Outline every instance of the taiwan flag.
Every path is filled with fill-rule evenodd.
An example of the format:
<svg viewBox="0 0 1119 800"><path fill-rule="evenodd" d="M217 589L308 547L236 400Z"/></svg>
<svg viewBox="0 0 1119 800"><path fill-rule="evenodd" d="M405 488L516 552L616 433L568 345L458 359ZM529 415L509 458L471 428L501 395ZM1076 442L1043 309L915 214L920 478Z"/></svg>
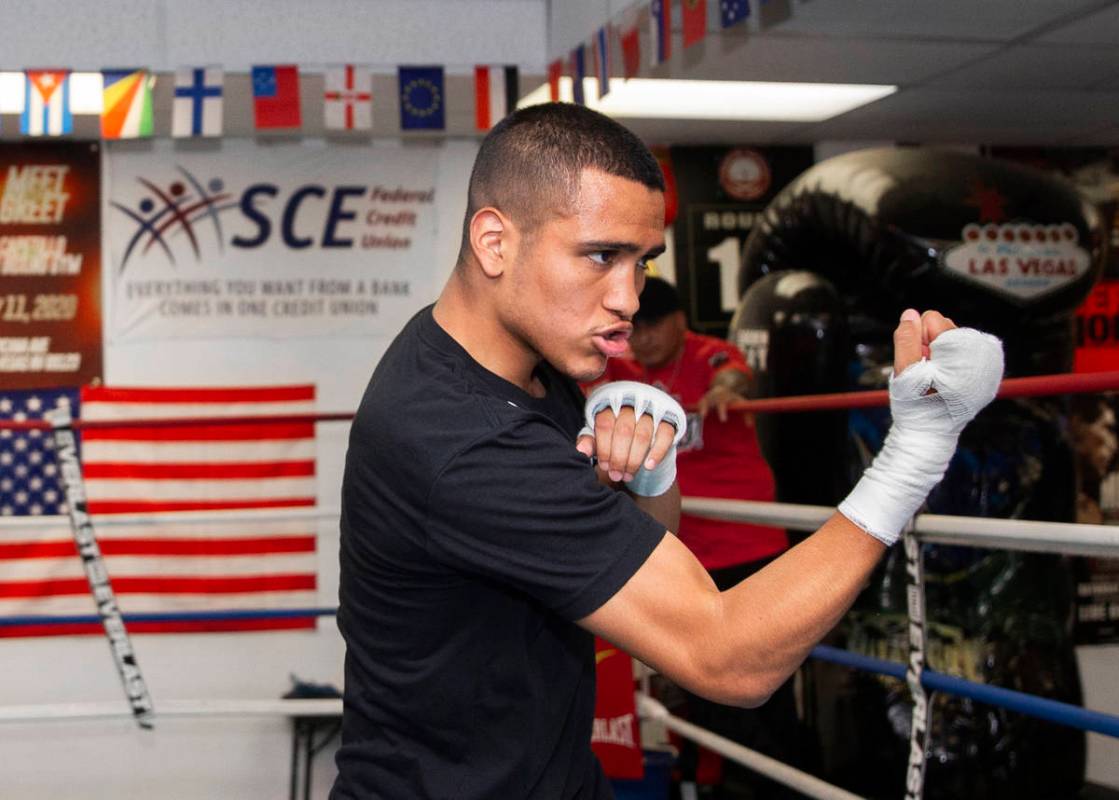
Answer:
<svg viewBox="0 0 1119 800"><path fill-rule="evenodd" d="M291 65L271 65L269 66L253 66L251 70L255 125L257 129L270 129L299 128L301 124L301 114L298 67Z"/></svg>

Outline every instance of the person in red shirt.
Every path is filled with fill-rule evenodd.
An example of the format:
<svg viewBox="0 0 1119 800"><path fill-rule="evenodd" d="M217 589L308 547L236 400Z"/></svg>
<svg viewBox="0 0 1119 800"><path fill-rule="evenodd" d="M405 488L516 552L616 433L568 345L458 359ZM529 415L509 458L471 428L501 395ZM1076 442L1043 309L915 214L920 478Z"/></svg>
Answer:
<svg viewBox="0 0 1119 800"><path fill-rule="evenodd" d="M649 278L640 296L640 307L634 317L630 346L631 358L611 358L604 374L595 384L628 379L650 384L671 395L688 410L687 434L677 447L677 479L682 496L774 501L774 478L761 453L751 414L729 411L729 404L746 398L751 372L740 351L730 342L690 331L674 286L660 278ZM722 589L733 586L789 548L787 533L779 528L705 518L682 513L678 535ZM799 734L791 679L761 707L754 711L722 706L688 694L689 717L697 724L785 761L798 761L796 744ZM726 799L797 796L730 762L724 762L723 777L716 796Z"/></svg>
<svg viewBox="0 0 1119 800"><path fill-rule="evenodd" d="M610 359L600 382L631 380L650 384L675 397L688 411L687 434L677 447L678 482L683 496L773 501L775 496L774 478L761 453L751 415L728 411L729 404L746 398L751 372L739 350L729 342L689 331L675 287L660 278L649 278L640 297L641 305L633 320L634 328L630 341L632 358ZM682 513L678 535L708 571L717 578L718 572L776 556L789 546L784 529L711 519Z"/></svg>

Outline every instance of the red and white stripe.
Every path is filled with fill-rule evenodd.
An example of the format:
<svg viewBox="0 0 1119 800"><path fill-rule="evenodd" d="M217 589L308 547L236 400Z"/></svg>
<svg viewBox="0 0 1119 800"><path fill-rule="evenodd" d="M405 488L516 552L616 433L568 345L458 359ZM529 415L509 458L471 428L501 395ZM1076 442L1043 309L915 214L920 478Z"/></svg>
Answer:
<svg viewBox="0 0 1119 800"><path fill-rule="evenodd" d="M313 386L234 389L127 389L84 387L79 414L83 420L191 418L201 420L186 426L154 426L83 429L81 455L89 508L110 578L123 614L316 607L317 603L316 523L303 520L255 520L97 525L97 515L107 514L314 506L316 501L314 422L223 424L206 423L204 419L225 416L310 414L315 412ZM0 617L31 615L83 615L96 613L68 525L33 527L13 523L0 527ZM290 620L229 620L218 623L175 622L143 623L134 631L234 630L312 627L313 617ZM0 636L100 632L100 623L65 627L0 625Z"/></svg>
<svg viewBox="0 0 1119 800"><path fill-rule="evenodd" d="M511 104L512 89L509 85L510 76L509 69L502 65L477 65L475 69L475 96L476 128L481 131L486 131L514 110Z"/></svg>
<svg viewBox="0 0 1119 800"><path fill-rule="evenodd" d="M183 426L155 426L87 429L82 432L82 458L91 514L314 506L316 497L314 424L310 422L262 422L231 424L209 424L205 418L227 416L304 414L314 412L314 390L312 386L282 387L194 389L127 389L84 387L81 399L81 418L88 421L102 420L187 418L199 421Z"/></svg>

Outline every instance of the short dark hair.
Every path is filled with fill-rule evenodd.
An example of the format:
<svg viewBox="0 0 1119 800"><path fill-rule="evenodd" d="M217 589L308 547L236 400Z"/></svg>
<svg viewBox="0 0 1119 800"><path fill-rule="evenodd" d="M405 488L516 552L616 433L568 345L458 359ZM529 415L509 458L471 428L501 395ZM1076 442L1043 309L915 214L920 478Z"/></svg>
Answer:
<svg viewBox="0 0 1119 800"><path fill-rule="evenodd" d="M681 301L678 293L674 286L661 278L648 277L639 298L639 308L632 319L635 324L650 323L657 322L666 316L682 309Z"/></svg>
<svg viewBox="0 0 1119 800"><path fill-rule="evenodd" d="M459 262L470 252L469 237L470 220L479 209L490 206L500 209L525 230L530 230L542 222L549 212L566 213L575 198L582 170L590 168L634 181L661 192L665 190L663 174L654 156L635 134L609 117L580 105L565 103L546 103L518 110L498 123L483 140L471 173Z"/></svg>

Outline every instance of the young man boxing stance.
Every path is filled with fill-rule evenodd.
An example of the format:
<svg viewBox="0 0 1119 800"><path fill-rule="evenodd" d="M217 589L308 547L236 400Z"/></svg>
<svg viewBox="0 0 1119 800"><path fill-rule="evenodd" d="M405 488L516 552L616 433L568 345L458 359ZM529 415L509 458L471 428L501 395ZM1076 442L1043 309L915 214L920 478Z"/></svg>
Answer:
<svg viewBox="0 0 1119 800"><path fill-rule="evenodd" d="M459 261L439 300L408 323L377 366L352 427L343 486L339 624L347 644L343 738L334 798L550 798L606 799L612 793L589 747L594 701L593 635L600 634L697 694L722 702L749 705L763 702L848 608L877 562L943 474L962 426L994 396L1001 376L1001 346L991 336L955 327L936 312L906 312L895 334L894 426L882 452L847 500L818 532L743 582L723 593L673 533L680 512L672 443L683 434L683 414L670 398L647 387L607 385L585 402L576 382L593 380L626 345L648 261L663 250L663 182L657 162L629 130L581 106L551 104L520 110L495 127L482 143L472 174Z"/></svg>

